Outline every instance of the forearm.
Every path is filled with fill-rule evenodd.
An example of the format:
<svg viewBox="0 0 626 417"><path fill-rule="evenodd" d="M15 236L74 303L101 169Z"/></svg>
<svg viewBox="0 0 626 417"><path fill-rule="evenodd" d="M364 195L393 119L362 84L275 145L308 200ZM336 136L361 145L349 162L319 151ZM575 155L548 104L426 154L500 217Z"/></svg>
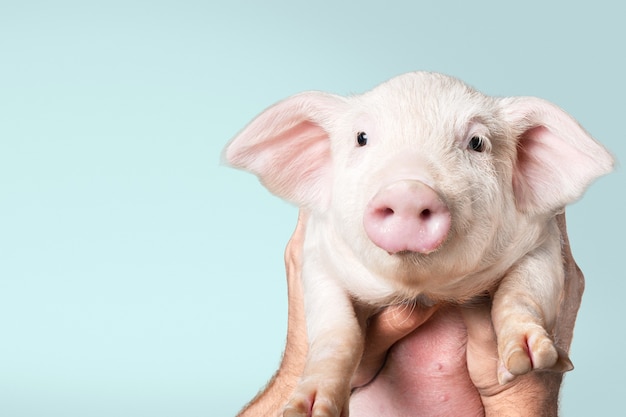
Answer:
<svg viewBox="0 0 626 417"><path fill-rule="evenodd" d="M295 320L296 316L304 314L301 305L296 306L294 302L289 304L289 319L287 341L285 351L279 369L266 386L250 403L245 406L238 416L239 417L277 416L284 407L294 390L303 371L307 350L306 330L299 324L303 322ZM292 291L290 282L290 292Z"/></svg>
<svg viewBox="0 0 626 417"><path fill-rule="evenodd" d="M284 407L294 390L302 371L303 364L299 363L302 355L297 353L286 350L280 367L276 373L261 392L248 404L244 408L238 415L238 417L277 416Z"/></svg>

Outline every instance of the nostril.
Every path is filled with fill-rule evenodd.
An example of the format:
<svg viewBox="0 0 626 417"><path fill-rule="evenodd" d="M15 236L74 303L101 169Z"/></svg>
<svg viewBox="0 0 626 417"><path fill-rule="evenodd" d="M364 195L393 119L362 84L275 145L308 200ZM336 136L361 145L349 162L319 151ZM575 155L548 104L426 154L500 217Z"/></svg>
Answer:
<svg viewBox="0 0 626 417"><path fill-rule="evenodd" d="M420 219L424 220L428 220L431 217L432 213L430 209L425 209L419 214Z"/></svg>
<svg viewBox="0 0 626 417"><path fill-rule="evenodd" d="M380 218L381 219L385 219L394 215L394 211L392 208L386 207L381 207L375 210L374 209L375 216Z"/></svg>

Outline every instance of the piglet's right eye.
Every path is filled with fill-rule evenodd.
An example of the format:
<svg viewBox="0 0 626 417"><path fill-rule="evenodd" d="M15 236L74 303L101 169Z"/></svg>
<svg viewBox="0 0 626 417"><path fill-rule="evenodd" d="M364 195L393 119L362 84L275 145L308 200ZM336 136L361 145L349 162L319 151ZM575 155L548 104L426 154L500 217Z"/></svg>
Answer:
<svg viewBox="0 0 626 417"><path fill-rule="evenodd" d="M368 141L368 138L367 133L363 132L359 132L357 135L357 142L358 146L362 147L366 145Z"/></svg>

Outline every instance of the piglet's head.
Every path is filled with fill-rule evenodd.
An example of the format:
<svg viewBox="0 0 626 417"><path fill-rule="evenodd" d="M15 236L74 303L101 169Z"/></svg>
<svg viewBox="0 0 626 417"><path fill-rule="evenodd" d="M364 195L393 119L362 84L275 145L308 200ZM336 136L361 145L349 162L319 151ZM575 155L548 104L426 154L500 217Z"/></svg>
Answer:
<svg viewBox="0 0 626 417"><path fill-rule="evenodd" d="M494 246L493 229L515 222L515 212L506 218L501 213L513 211L525 216L552 215L580 197L590 182L612 170L613 158L573 118L551 103L532 97L494 98L483 95L453 78L431 73L410 73L392 79L366 94L349 98L318 92L308 92L293 96L265 110L235 137L225 150L225 158L230 165L253 172L272 193L305 209L319 213L334 212L336 216L334 225L364 258L384 257L389 254L415 252L435 260L444 251L449 258L460 259L454 273L467 273L465 265L477 265ZM428 203L425 208L408 200L413 196ZM455 263L447 259L442 264L451 265ZM446 244L449 250L439 251ZM414 212L417 220L409 218Z"/></svg>

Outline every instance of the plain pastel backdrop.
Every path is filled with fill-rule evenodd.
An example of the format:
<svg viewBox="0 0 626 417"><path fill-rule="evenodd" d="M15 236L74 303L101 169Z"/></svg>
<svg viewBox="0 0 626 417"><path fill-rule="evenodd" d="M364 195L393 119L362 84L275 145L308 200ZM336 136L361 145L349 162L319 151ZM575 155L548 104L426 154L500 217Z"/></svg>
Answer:
<svg viewBox="0 0 626 417"><path fill-rule="evenodd" d="M232 416L264 385L279 364L286 331L286 291L282 254L296 220L297 209L270 195L253 176L220 165L220 152L229 139L267 106L292 94L311 89L347 94L364 92L392 76L415 70L432 70L456 76L490 95L537 95L561 105L621 160L626 160L625 122L626 112L626 24L622 7L615 1L572 2L564 1L306 1L4 1L0 2L0 415L9 417L54 416ZM596 182L582 200L568 209L568 223L574 254L588 280L571 354L577 368L565 378L561 407L563 416L618 415L623 408L626 366L625 295L626 177L620 169Z"/></svg>

